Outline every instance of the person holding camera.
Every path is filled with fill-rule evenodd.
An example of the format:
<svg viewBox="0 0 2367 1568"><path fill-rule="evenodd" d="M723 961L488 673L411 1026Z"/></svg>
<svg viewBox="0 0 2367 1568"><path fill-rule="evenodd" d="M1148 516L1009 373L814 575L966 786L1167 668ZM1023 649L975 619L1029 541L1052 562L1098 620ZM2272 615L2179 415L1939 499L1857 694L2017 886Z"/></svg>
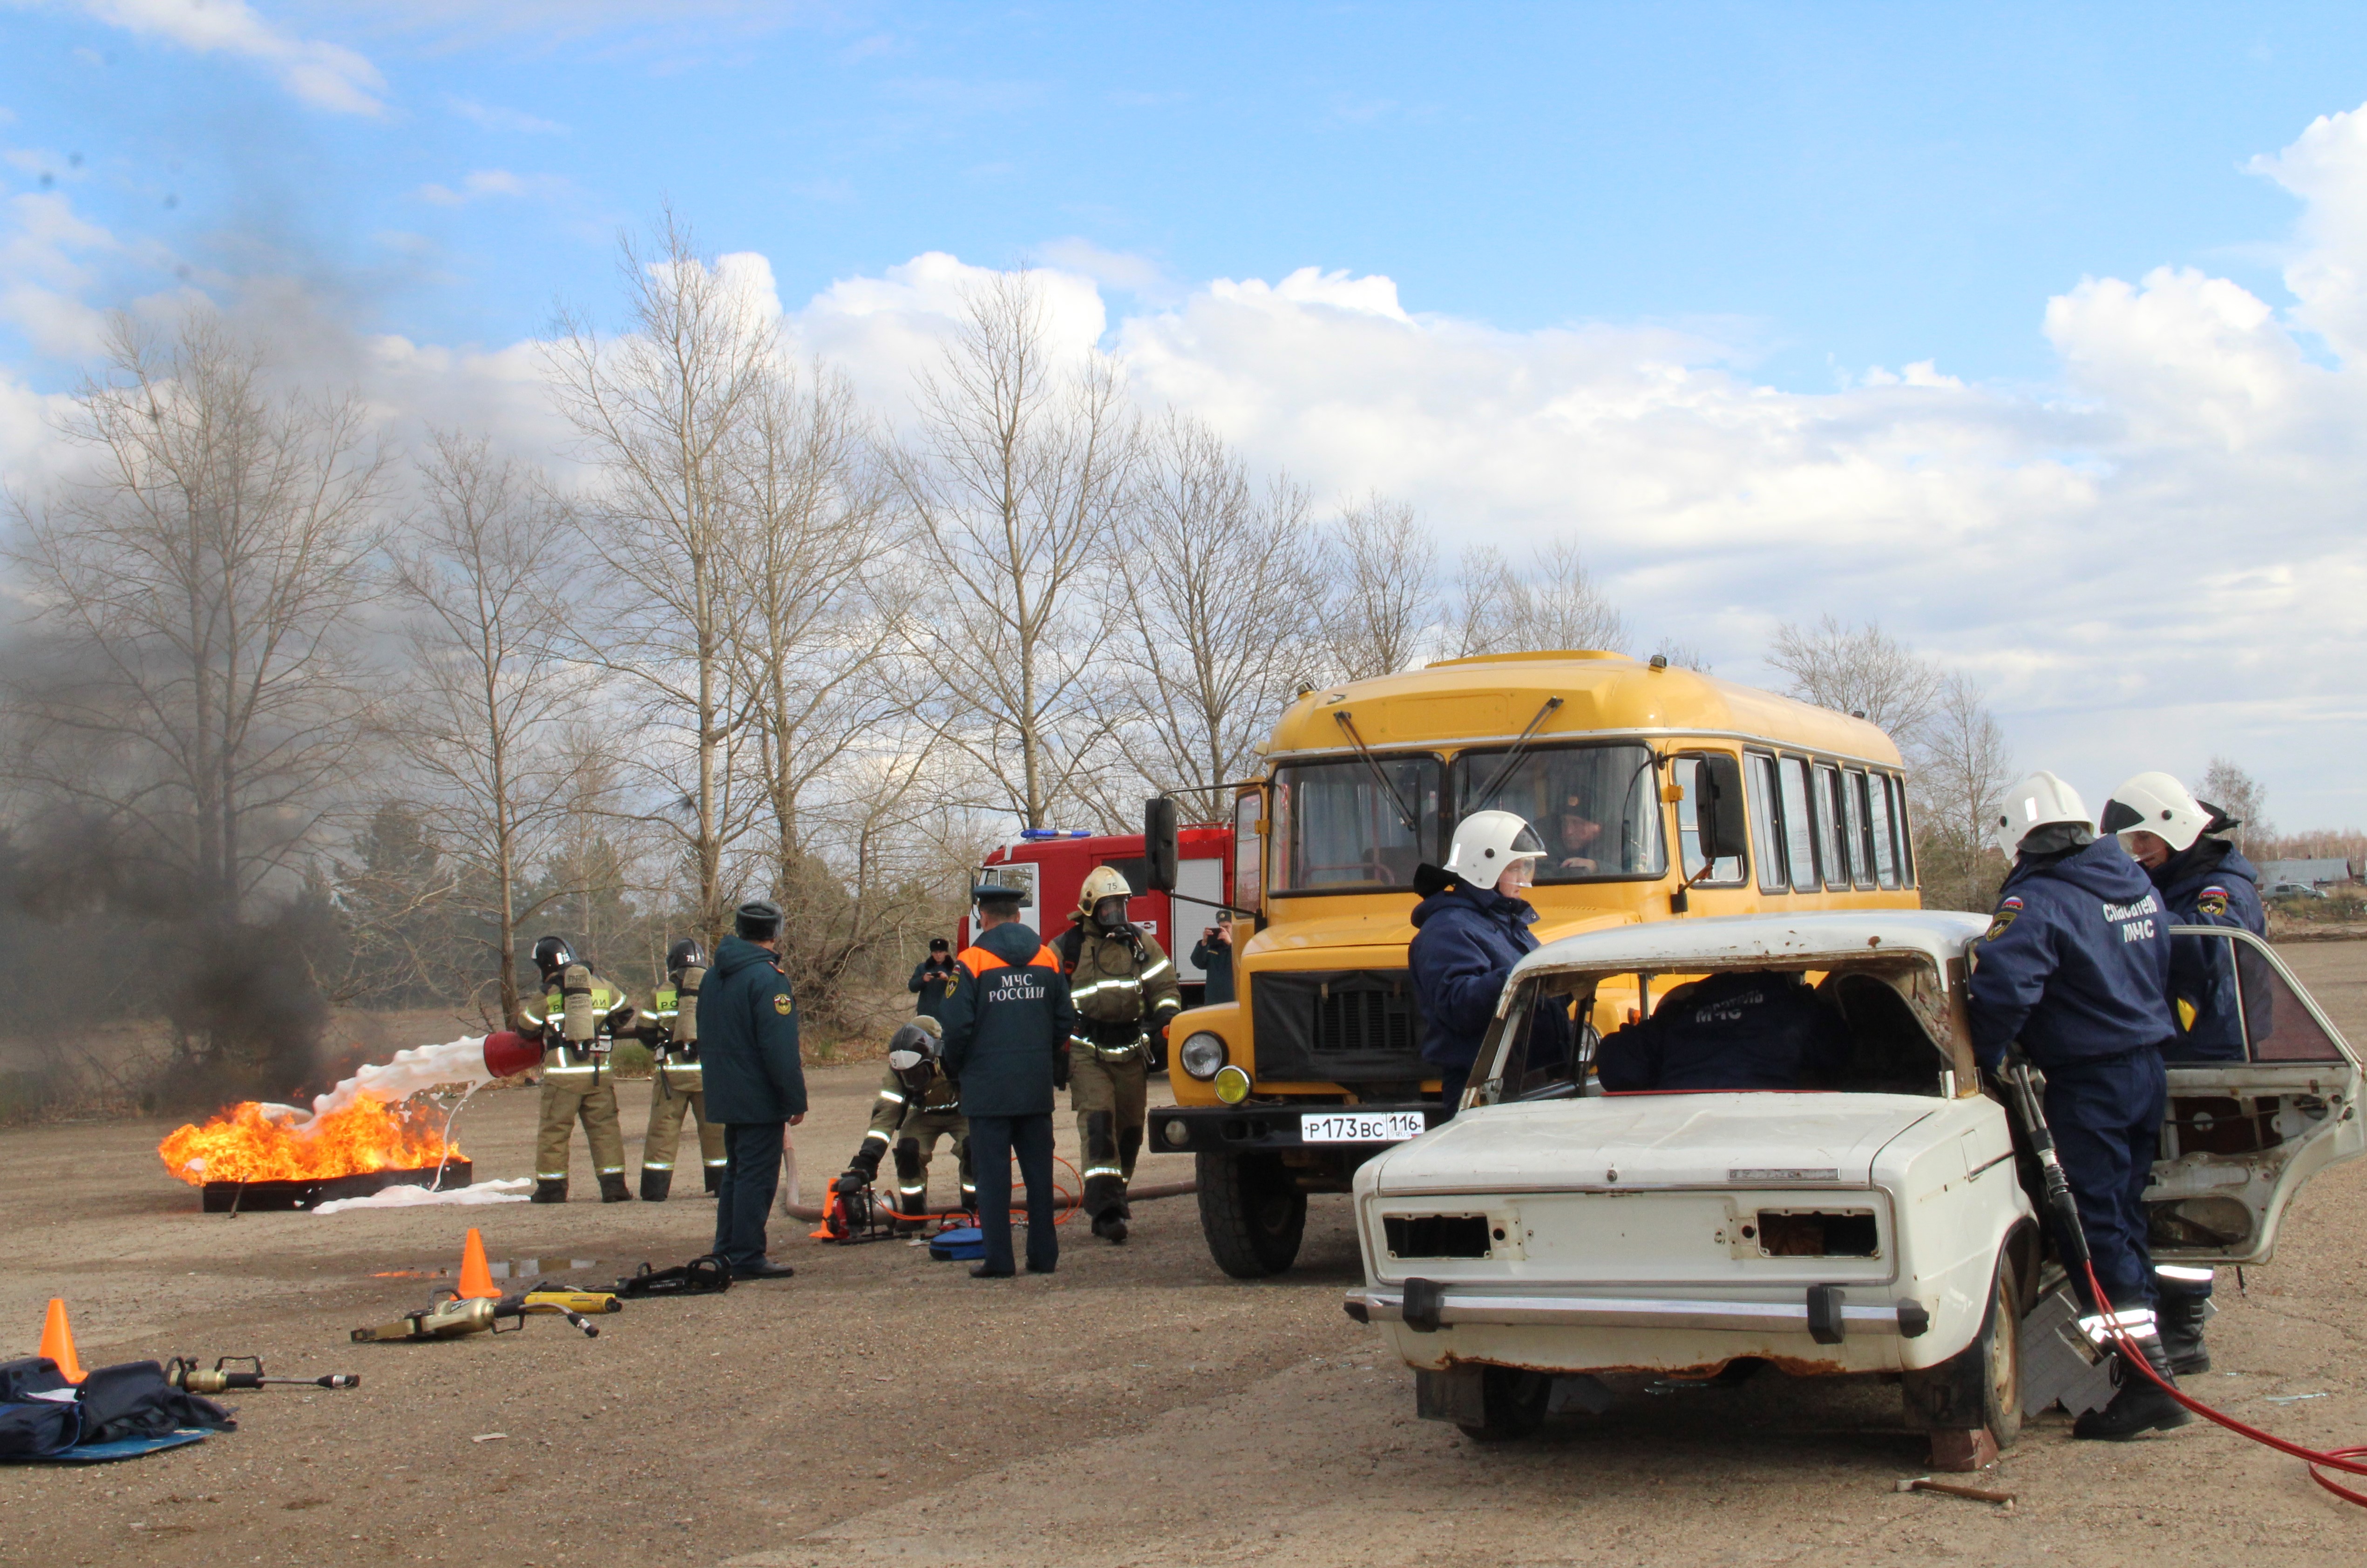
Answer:
<svg viewBox="0 0 2367 1568"><path fill-rule="evenodd" d="M908 983L908 990L917 996L916 1011L918 1016L942 1021L944 1008L956 987L960 971L947 940L938 938L930 940L928 955L914 970Z"/></svg>
<svg viewBox="0 0 2367 1568"><path fill-rule="evenodd" d="M1205 976L1204 1006L1229 1003L1236 999L1232 968L1232 918L1229 910L1219 910L1215 926L1205 928L1191 954L1192 962L1203 970Z"/></svg>

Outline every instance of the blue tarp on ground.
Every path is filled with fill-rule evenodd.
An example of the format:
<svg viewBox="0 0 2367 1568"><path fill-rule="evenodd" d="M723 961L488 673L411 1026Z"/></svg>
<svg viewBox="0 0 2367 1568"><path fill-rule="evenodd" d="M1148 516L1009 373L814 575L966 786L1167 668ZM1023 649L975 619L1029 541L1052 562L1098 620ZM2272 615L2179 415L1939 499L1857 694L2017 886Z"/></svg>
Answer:
<svg viewBox="0 0 2367 1568"><path fill-rule="evenodd" d="M106 1442L76 1445L50 1454L9 1456L16 1462L40 1463L95 1463L138 1458L166 1450L201 1441L210 1434L200 1428L181 1428L166 1434L122 1438Z"/></svg>

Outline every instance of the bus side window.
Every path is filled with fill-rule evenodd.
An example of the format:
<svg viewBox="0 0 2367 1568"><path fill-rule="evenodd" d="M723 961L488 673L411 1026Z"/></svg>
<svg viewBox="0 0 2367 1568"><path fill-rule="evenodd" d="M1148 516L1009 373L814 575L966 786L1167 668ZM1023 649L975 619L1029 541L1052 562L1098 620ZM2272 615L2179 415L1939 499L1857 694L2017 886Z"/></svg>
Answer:
<svg viewBox="0 0 2367 1568"><path fill-rule="evenodd" d="M1899 866L1895 840L1895 819L1890 805L1890 781L1886 775L1873 774L1869 779L1868 818L1874 851L1874 863L1878 886L1887 890L1900 886Z"/></svg>
<svg viewBox="0 0 2367 1568"><path fill-rule="evenodd" d="M1776 758L1767 753L1747 752L1745 757L1748 798L1760 890L1779 894L1788 891L1787 858L1784 847Z"/></svg>
<svg viewBox="0 0 2367 1568"><path fill-rule="evenodd" d="M1916 886L1917 878L1906 786L1903 777L1886 774L1899 872L1899 886L1910 888Z"/></svg>
<svg viewBox="0 0 2367 1568"><path fill-rule="evenodd" d="M1819 886L1815 852L1808 779L1810 763L1805 759L1785 756L1780 763L1782 787L1781 797L1783 828L1793 888L1798 892L1816 892Z"/></svg>
<svg viewBox="0 0 2367 1568"><path fill-rule="evenodd" d="M1863 771L1849 770L1844 776L1848 809L1854 885L1862 889L1876 886L1875 837L1868 776Z"/></svg>
<svg viewBox="0 0 2367 1568"><path fill-rule="evenodd" d="M1850 875L1847 856L1847 823L1839 788L1839 773L1835 765L1819 763L1815 767L1815 829L1820 867L1826 887L1842 891L1850 886Z"/></svg>

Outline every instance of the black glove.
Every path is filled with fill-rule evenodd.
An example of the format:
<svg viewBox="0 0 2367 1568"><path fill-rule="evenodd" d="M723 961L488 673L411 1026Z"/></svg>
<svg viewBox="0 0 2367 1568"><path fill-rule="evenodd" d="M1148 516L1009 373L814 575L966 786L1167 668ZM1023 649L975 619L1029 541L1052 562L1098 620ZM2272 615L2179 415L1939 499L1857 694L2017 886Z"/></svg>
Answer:
<svg viewBox="0 0 2367 1568"><path fill-rule="evenodd" d="M851 1160L846 1174L851 1176L859 1175L865 1182L876 1181L884 1146L874 1139L866 1138L855 1156Z"/></svg>
<svg viewBox="0 0 2367 1568"><path fill-rule="evenodd" d="M1067 1043L1056 1047L1053 1059L1052 1073L1053 1087L1057 1089L1064 1089L1069 1087L1070 1079L1070 1051Z"/></svg>
<svg viewBox="0 0 2367 1568"><path fill-rule="evenodd" d="M876 1168L868 1170L858 1165L848 1169L834 1182L832 1190L837 1194L850 1196L861 1191L871 1184L876 1176Z"/></svg>

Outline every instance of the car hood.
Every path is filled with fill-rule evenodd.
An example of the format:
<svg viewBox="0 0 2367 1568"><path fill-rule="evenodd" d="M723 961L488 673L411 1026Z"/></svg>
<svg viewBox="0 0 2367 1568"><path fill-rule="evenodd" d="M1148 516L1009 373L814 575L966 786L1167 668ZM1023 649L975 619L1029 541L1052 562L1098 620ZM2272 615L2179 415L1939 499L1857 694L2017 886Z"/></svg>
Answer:
<svg viewBox="0 0 2367 1568"><path fill-rule="evenodd" d="M1374 1161L1376 1189L1382 1193L1503 1191L1711 1186L1871 1185L1873 1161L1883 1147L1945 1103L1935 1099L1880 1094L1720 1093L1627 1095L1488 1107L1467 1111L1413 1142L1397 1146Z"/></svg>

